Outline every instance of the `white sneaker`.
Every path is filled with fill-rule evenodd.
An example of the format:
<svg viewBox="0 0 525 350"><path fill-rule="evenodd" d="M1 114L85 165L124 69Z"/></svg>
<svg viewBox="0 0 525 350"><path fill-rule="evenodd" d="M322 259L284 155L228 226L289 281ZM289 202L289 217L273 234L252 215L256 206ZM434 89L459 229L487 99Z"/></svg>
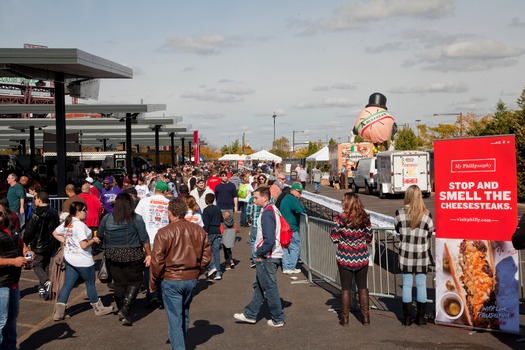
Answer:
<svg viewBox="0 0 525 350"><path fill-rule="evenodd" d="M291 270L283 270L283 272L282 270L283 274L291 274L292 273Z"/></svg>
<svg viewBox="0 0 525 350"><path fill-rule="evenodd" d="M207 276L207 277L211 277L213 274L217 272L217 269L216 268L212 268L212 269L208 271Z"/></svg>
<svg viewBox="0 0 525 350"><path fill-rule="evenodd" d="M283 327L285 323L283 322L278 323L274 323L274 321L270 319L271 320L268 320L267 324L268 326L277 328L279 327Z"/></svg>
<svg viewBox="0 0 525 350"><path fill-rule="evenodd" d="M235 313L234 316L234 318L240 321L252 324L256 324L254 323L258 322L254 319L250 319L245 316L244 313Z"/></svg>
<svg viewBox="0 0 525 350"><path fill-rule="evenodd" d="M298 274L302 272L300 269L293 269L291 270L287 270L289 271L288 274Z"/></svg>

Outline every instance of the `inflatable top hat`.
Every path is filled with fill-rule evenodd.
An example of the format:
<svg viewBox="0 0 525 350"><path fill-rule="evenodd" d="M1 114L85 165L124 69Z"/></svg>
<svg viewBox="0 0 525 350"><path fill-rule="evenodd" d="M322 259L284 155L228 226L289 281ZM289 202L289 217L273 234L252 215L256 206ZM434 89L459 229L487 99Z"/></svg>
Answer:
<svg viewBox="0 0 525 350"><path fill-rule="evenodd" d="M382 94L377 92L370 95L368 105L367 103L366 107L377 107L382 108L386 110L389 110L386 106L387 98Z"/></svg>

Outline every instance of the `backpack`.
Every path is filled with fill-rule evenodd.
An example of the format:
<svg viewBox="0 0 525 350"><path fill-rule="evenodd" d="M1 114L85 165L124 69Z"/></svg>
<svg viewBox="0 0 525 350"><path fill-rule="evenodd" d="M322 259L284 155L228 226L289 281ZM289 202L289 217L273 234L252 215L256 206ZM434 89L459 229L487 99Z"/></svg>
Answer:
<svg viewBox="0 0 525 350"><path fill-rule="evenodd" d="M280 223L280 231L279 238L278 240L282 247L284 248L288 248L291 242L293 234L293 232L291 228L286 220L282 215L280 211L276 208L273 209L273 210Z"/></svg>
<svg viewBox="0 0 525 350"><path fill-rule="evenodd" d="M283 216L279 213L278 216L279 216L280 224L280 243L283 248L288 248L291 242L293 234L293 232L288 223Z"/></svg>
<svg viewBox="0 0 525 350"><path fill-rule="evenodd" d="M280 206L282 201L287 194L291 194L290 193L291 188L288 186L284 186L286 187L283 187L282 191L276 201L275 204L278 209L280 209Z"/></svg>
<svg viewBox="0 0 525 350"><path fill-rule="evenodd" d="M239 198L245 199L246 198L248 193L248 189L246 185L247 184L242 184L239 186L238 193L237 192Z"/></svg>

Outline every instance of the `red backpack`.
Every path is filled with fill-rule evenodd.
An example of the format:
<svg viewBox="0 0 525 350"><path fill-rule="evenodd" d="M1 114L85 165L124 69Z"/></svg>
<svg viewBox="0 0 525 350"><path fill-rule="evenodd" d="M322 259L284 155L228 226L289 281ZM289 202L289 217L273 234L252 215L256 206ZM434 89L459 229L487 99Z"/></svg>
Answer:
<svg viewBox="0 0 525 350"><path fill-rule="evenodd" d="M283 216L279 213L278 216L279 216L280 224L280 242L282 247L287 249L291 242L293 234L293 232L288 223Z"/></svg>

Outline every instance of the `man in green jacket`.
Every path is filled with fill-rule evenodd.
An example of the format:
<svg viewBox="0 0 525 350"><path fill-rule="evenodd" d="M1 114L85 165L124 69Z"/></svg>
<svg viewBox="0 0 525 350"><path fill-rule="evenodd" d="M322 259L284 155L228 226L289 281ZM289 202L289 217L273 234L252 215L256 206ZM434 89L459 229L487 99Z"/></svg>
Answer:
<svg viewBox="0 0 525 350"><path fill-rule="evenodd" d="M283 249L282 265L283 273L286 274L294 274L301 273L301 270L296 268L300 253L301 242L300 244L299 228L300 218L301 214L307 212L299 200L303 190L301 183L296 182L291 186L290 193L285 196L280 204L280 209L281 213L288 223L293 232L292 239L288 248Z"/></svg>

